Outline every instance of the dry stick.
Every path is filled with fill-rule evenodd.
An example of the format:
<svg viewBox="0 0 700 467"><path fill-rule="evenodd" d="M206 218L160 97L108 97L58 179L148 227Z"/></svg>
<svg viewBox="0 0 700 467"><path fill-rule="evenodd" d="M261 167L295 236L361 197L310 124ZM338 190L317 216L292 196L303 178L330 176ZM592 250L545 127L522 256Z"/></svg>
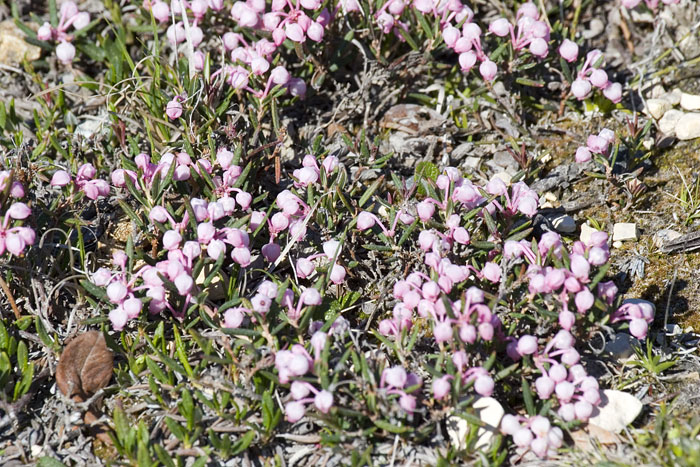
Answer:
<svg viewBox="0 0 700 467"><path fill-rule="evenodd" d="M628 50L634 55L635 52L634 45L631 39L631 33L627 24L625 17L625 12L622 12L620 16L620 28L623 34Z"/></svg>
<svg viewBox="0 0 700 467"><path fill-rule="evenodd" d="M670 304L677 275L677 269L674 269L674 274L669 291L665 313L664 317L664 321L662 337L662 346L666 352L666 328L668 321L668 316L670 308Z"/></svg>
<svg viewBox="0 0 700 467"><path fill-rule="evenodd" d="M9 301L14 313L17 321L21 319L21 314L19 310L12 294L7 284L4 279L0 276L0 286L5 293Z"/></svg>

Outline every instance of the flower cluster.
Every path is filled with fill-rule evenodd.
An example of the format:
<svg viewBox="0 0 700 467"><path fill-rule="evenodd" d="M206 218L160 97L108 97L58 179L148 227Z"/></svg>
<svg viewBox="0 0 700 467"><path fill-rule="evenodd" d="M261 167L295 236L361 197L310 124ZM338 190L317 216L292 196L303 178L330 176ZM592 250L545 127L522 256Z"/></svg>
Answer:
<svg viewBox="0 0 700 467"><path fill-rule="evenodd" d="M71 25L76 31L86 27L90 22L90 18L88 12L80 12L76 4L72 1L66 1L61 6L59 13L59 21L57 26L53 27L50 23L46 22L38 29L37 34L39 40L47 41L51 40L60 42L56 48L56 56L62 63L67 64L71 63L75 56L75 47L71 42L74 37L67 33Z"/></svg>
<svg viewBox="0 0 700 467"><path fill-rule="evenodd" d="M499 37L510 37L513 50L519 52L523 50L527 47L531 54L539 58L545 58L549 53L549 48L548 44L550 36L550 29L547 23L541 19L537 7L534 3L529 2L523 4L518 10L515 19L515 25L510 23L506 18L498 18L489 24L489 31Z"/></svg>
<svg viewBox="0 0 700 467"><path fill-rule="evenodd" d="M339 241L335 240L330 240L323 243L323 253L321 253L299 258L296 262L296 271L297 277L304 279L313 277L317 267L314 261L319 258L327 257L331 269L329 279L335 284L339 284L344 281L347 272L344 267L335 261L339 256L342 249Z"/></svg>
<svg viewBox="0 0 700 467"><path fill-rule="evenodd" d="M321 356L329 337L325 332L316 331L310 339L314 354L314 359L301 344L293 344L290 350L279 350L275 356L275 365L281 383L286 384L293 378L300 378L310 372L314 373L314 364L321 361ZM332 392L325 389L319 390L312 384L306 381L293 380L290 386L290 393L293 399L285 404L285 410L286 419L293 424L305 415L306 406L312 402L321 413L327 414L333 405L334 401ZM309 397L311 393L314 397Z"/></svg>
<svg viewBox="0 0 700 467"><path fill-rule="evenodd" d="M530 417L526 417L507 414L501 419L501 431L505 434L512 436L515 444L521 454L531 451L538 457L544 457L556 454L556 450L563 445L563 432L559 427L553 426L550 421L546 417L538 415Z"/></svg>
<svg viewBox="0 0 700 467"><path fill-rule="evenodd" d="M615 133L611 130L605 128L598 133L598 135L590 135L587 139L586 146L581 146L576 150L575 157L576 162L581 163L585 163L591 161L594 154L603 158L606 158L609 154L610 145L615 142Z"/></svg>
<svg viewBox="0 0 700 467"><path fill-rule="evenodd" d="M255 312L264 316L270 309L271 305L277 297L278 293L278 288L276 284L270 281L263 281L258 288L256 293L250 300L251 308L240 306L226 310L224 316L224 327L229 328L237 328L241 326L245 317ZM287 316L291 322L296 323L301 316L304 307L315 306L321 304L322 300L321 294L316 288L308 287L302 291L296 305L294 305L294 291L288 288L283 292L281 304L286 308Z"/></svg>
<svg viewBox="0 0 700 467"><path fill-rule="evenodd" d="M331 15L327 8L321 8L320 0L305 0L298 2L275 1L271 3L269 12L267 3L258 0L236 1L230 11L230 16L241 27L256 31L260 37L250 36L247 40L243 34L231 31L225 32L220 39L230 62L223 62L218 70L210 76L212 80L222 75L230 86L236 89L244 89L261 98L266 96L274 86L281 86L287 89L292 96L305 96L307 86L302 79L292 77L284 66L271 67L277 48L286 40L297 43L304 43L308 39L315 42L323 41L325 29L331 21ZM144 6L160 23L168 23L172 15L179 20L167 27L166 36L170 44L176 47L187 40L195 50L192 58L195 71L203 70L206 57L200 47L205 41L204 33L200 26L201 22L210 11L215 15L223 9L223 2L219 0L202 0L184 1L185 10L177 0L170 5L160 0L153 2L146 0ZM181 112L181 101L175 99L169 102L166 112L171 119L178 118ZM251 78L263 78L261 85L262 91L249 87ZM267 79L262 77L267 73Z"/></svg>
<svg viewBox="0 0 700 467"><path fill-rule="evenodd" d="M611 323L622 321L629 321L629 330L630 334L639 339L643 339L647 336L649 324L653 323L655 312L653 305L649 302L638 300L627 300L612 314Z"/></svg>
<svg viewBox="0 0 700 467"><path fill-rule="evenodd" d="M535 366L541 375L535 382L535 386L538 397L545 402L554 394L559 404L558 415L565 421L579 420L584 422L589 419L594 409L600 402L600 392L597 380L588 374L579 362L580 356L575 347L575 338L569 331L562 329L552 338L543 350L539 353L537 339L532 335L522 335L513 349L520 356L530 355Z"/></svg>
<svg viewBox="0 0 700 467"><path fill-rule="evenodd" d="M32 228L21 225L20 221L27 219L31 213L31 209L24 203L16 201L6 208L0 224L0 255L4 254L7 250L10 254L20 256L28 246L34 244L35 240L35 233ZM11 198L16 200L25 197L25 189L21 183L12 179L12 172L3 170L5 171L0 171L0 191L3 195L3 199Z"/></svg>
<svg viewBox="0 0 700 467"><path fill-rule="evenodd" d="M59 170L54 173L50 182L51 186L64 187L73 184L73 190L83 192L85 196L92 200L96 200L99 197L105 197L109 195L110 191L110 185L104 180L95 178L97 174L96 168L91 163L86 163L79 167L74 180L70 173L64 170Z"/></svg>
<svg viewBox="0 0 700 467"><path fill-rule="evenodd" d="M622 87L620 83L609 81L607 73L600 67L603 61L603 53L596 49L587 53L584 63L571 84L571 92L577 99L582 100L590 96L594 87L602 90L604 96L614 103L620 102L622 97ZM560 48L560 52L565 59L571 58L573 47L567 46L563 52Z"/></svg>
<svg viewBox="0 0 700 467"><path fill-rule="evenodd" d="M398 366L384 369L381 375L380 382L380 387L386 395L399 395L399 406L409 414L413 413L416 407L416 399L415 395L419 392L422 385L422 379L414 373L407 373L403 367Z"/></svg>

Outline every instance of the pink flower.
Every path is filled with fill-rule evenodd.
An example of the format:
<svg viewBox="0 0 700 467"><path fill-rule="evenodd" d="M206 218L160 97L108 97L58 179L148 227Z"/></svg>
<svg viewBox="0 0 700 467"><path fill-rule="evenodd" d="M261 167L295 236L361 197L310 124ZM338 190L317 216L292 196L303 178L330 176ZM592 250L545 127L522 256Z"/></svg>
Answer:
<svg viewBox="0 0 700 467"><path fill-rule="evenodd" d="M46 22L38 29L37 34L37 38L40 40L47 41L51 39L53 34L53 30L51 26L48 22Z"/></svg>
<svg viewBox="0 0 700 467"><path fill-rule="evenodd" d="M538 347L537 340L534 336L528 335L523 335L518 341L517 350L520 355L530 355L536 352Z"/></svg>
<svg viewBox="0 0 700 467"><path fill-rule="evenodd" d="M620 83L610 83L603 91L604 96L614 103L619 103L622 99L622 87Z"/></svg>
<svg viewBox="0 0 700 467"><path fill-rule="evenodd" d="M478 376L475 380L474 385L474 389L476 393L480 395L485 397L489 397L493 394L494 386L495 385L493 379L489 375L485 374Z"/></svg>
<svg viewBox="0 0 700 467"><path fill-rule="evenodd" d="M375 222L375 217L371 213L364 211L359 213L357 220L357 228L362 231L366 230L374 226Z"/></svg>
<svg viewBox="0 0 700 467"><path fill-rule="evenodd" d="M552 379L547 376L541 376L535 380L535 386L539 399L545 400L549 398L554 391L555 387L555 383Z"/></svg>
<svg viewBox="0 0 700 467"><path fill-rule="evenodd" d="M63 63L63 64L67 64L71 63L75 56L75 47L71 43L67 42L61 42L56 48L56 55L59 61Z"/></svg>
<svg viewBox="0 0 700 467"><path fill-rule="evenodd" d="M571 88L572 93L577 99L581 100L585 99L590 93L592 88L591 84L589 81L582 79L578 78L572 83Z"/></svg>
<svg viewBox="0 0 700 467"><path fill-rule="evenodd" d="M511 29L511 25L509 21L505 18L498 18L492 22L489 26L489 31L497 36L501 37L505 37L509 34Z"/></svg>
<svg viewBox="0 0 700 467"><path fill-rule="evenodd" d="M480 73L485 81L492 81L495 77L497 73L497 65L489 59L485 59L481 64L479 68Z"/></svg>
<svg viewBox="0 0 700 467"><path fill-rule="evenodd" d="M322 390L317 393L314 399L314 403L318 410L325 414L329 412L333 404L333 397L331 393L326 390Z"/></svg>
<svg viewBox="0 0 700 467"><path fill-rule="evenodd" d="M501 270L499 266L495 263L491 262L487 262L484 266L481 272L482 276L488 280L492 282L496 283L500 282L501 274Z"/></svg>
<svg viewBox="0 0 700 467"><path fill-rule="evenodd" d="M183 111L182 105L178 97L176 97L167 103L166 110L166 114L170 120L174 120L178 118L182 115Z"/></svg>
<svg viewBox="0 0 700 467"><path fill-rule="evenodd" d="M593 294L586 288L576 294L575 298L575 302L578 312L582 313L590 309L593 305L595 298Z"/></svg>
<svg viewBox="0 0 700 467"><path fill-rule="evenodd" d="M167 3L161 1L157 1L152 4L151 9L152 14L157 21L162 23L168 21L170 18L170 9Z"/></svg>
<svg viewBox="0 0 700 467"><path fill-rule="evenodd" d="M127 321L127 315L125 311L122 307L118 307L109 312L109 318L111 322L113 328L118 331L121 331L125 325Z"/></svg>
<svg viewBox="0 0 700 467"><path fill-rule="evenodd" d="M297 422L304 416L305 412L305 407L302 403L295 401L289 401L285 406L285 417L288 422L293 423Z"/></svg>
<svg viewBox="0 0 700 467"><path fill-rule="evenodd" d="M449 393L451 389L451 384L449 380L453 377L450 375L446 375L433 381L432 385L433 395L435 399L443 399Z"/></svg>
<svg viewBox="0 0 700 467"><path fill-rule="evenodd" d="M530 43L529 49L531 53L535 56L539 58L544 58L548 55L549 51L547 41L542 38L534 38Z"/></svg>
<svg viewBox="0 0 700 467"><path fill-rule="evenodd" d="M584 163L588 162L592 159L592 155L590 150L588 148L584 147L579 147L576 151L575 158L576 162L580 163Z"/></svg>
<svg viewBox="0 0 700 467"><path fill-rule="evenodd" d="M403 389L406 383L407 379L407 374L403 367L395 366L396 367L387 368L383 371L382 375L382 379L391 387L399 389Z"/></svg>
<svg viewBox="0 0 700 467"><path fill-rule="evenodd" d="M568 62L572 62L576 61L579 52L579 48L577 44L569 39L565 39L560 46L558 50L560 55Z"/></svg>
<svg viewBox="0 0 700 467"><path fill-rule="evenodd" d="M338 264L334 264L331 270L330 279L334 284L341 284L344 280L346 275L346 271L344 267Z"/></svg>
<svg viewBox="0 0 700 467"><path fill-rule="evenodd" d="M604 70L600 69L594 69L589 77L589 79L592 85L599 88L604 89L609 83L607 74Z"/></svg>

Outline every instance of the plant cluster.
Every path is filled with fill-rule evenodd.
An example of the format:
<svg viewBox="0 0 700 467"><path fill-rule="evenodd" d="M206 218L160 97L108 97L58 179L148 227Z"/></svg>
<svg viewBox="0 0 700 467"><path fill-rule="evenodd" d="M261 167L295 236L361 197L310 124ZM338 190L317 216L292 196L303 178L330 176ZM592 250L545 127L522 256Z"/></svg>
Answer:
<svg viewBox="0 0 700 467"><path fill-rule="evenodd" d="M569 23L568 2L559 2L557 16L536 2L523 2L495 16L457 0L319 1L150 0L128 6L106 1L112 20L95 19L69 1L53 7L34 38L58 43L55 52L60 64L78 69L82 60L104 65L102 79L111 89L105 105L109 124L105 135L61 143L49 127L62 120L61 135L76 129L62 89L46 89L33 123L40 142L31 158L49 150L57 157L43 165L38 178L28 182L11 170L0 171L0 256L9 251L26 271L40 248L56 247L49 267L71 271L65 280L91 308L86 323L102 326L107 345L124 352L116 372L117 385L149 389L148 404L164 408L157 428L187 452L228 457L273 440L281 427L293 430L302 419L324 427L318 443L336 448L351 438L424 442L449 414L468 419L472 439L481 423L475 404L488 398L504 408L489 461L504 462L507 443L518 456L554 457L565 444L565 433L585 425L601 402L601 382L589 373L591 337L600 331L627 332L636 339L646 340L654 319L654 306L642 301L624 301L608 273L611 257L609 234L600 230L580 239L534 228L544 202L532 183L544 168L522 142L517 174L465 175L463 168L423 161L411 173L390 169L391 154L384 154L363 129L352 136L343 127L341 149L332 151L320 129L309 141L284 130L325 85L320 76L353 75L355 59L388 63L413 49L434 60L428 70L444 77L451 102L472 101L475 119L486 102L519 125L530 125L501 103L494 85L498 79L527 94L542 88L542 103L551 98L543 80L559 75L560 111L599 94L621 108L624 85L610 80L602 52L589 46ZM629 171L648 154L640 149L650 126L640 131L634 122L630 142L608 128L591 134L570 158L581 164L595 161L612 182L619 153L627 156ZM164 448L150 441L148 416L131 425L125 410L112 408L114 449L131 462L175 465ZM24 342L15 343L0 319L0 379L12 388L13 401L28 392L33 370ZM133 228L127 240L116 246L85 246L89 209L119 211ZM33 322L44 346L53 351L63 326L44 326L46 312ZM104 50L76 43L86 56L76 55L75 39L105 21L109 27L93 37ZM143 133L129 130L121 116L143 111ZM20 124L2 105L2 129ZM20 131L1 143L25 150ZM98 77L85 72L85 89L98 89ZM71 229L63 246L49 231ZM38 233L51 241L33 248ZM215 418L229 425L206 425ZM641 2L622 1L627 9ZM473 442L467 455L478 455Z"/></svg>

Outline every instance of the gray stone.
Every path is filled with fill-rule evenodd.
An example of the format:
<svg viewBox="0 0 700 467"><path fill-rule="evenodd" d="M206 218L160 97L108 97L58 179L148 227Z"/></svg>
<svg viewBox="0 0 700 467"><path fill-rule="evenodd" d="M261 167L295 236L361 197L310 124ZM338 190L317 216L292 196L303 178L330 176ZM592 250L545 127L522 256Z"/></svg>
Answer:
<svg viewBox="0 0 700 467"><path fill-rule="evenodd" d="M683 92L678 88L674 88L673 90L664 94L663 94L662 98L667 101L673 106L677 105L680 103Z"/></svg>
<svg viewBox="0 0 700 467"><path fill-rule="evenodd" d="M553 225L557 232L570 234L575 232L577 227L575 221L572 216L566 215L559 215L551 219Z"/></svg>
<svg viewBox="0 0 700 467"><path fill-rule="evenodd" d="M677 138L681 140L688 140L700 137L700 113L688 113L678 121L675 127L675 133Z"/></svg>
<svg viewBox="0 0 700 467"><path fill-rule="evenodd" d="M592 234L598 231L586 223L585 223L581 225L580 241L584 243L585 245L589 245L590 243Z"/></svg>
<svg viewBox="0 0 700 467"><path fill-rule="evenodd" d="M619 433L638 416L644 405L634 396L625 392L607 389L601 392L601 401L598 407L594 408L593 415L589 420L589 423L615 433Z"/></svg>
<svg viewBox="0 0 700 467"><path fill-rule="evenodd" d="M621 241L636 241L639 237L639 233L637 227L635 223L616 223L613 227L613 242Z"/></svg>
<svg viewBox="0 0 700 467"><path fill-rule="evenodd" d="M493 438L494 434L498 433L501 420L505 412L500 403L495 399L491 397L481 397L474 402L473 407L476 411L477 415L484 425L478 429L476 447L477 449L488 448ZM446 420L447 432L453 446L460 450L466 449L466 440L469 430L469 425L466 420L456 415L452 415Z"/></svg>
<svg viewBox="0 0 700 467"><path fill-rule="evenodd" d="M605 344L604 350L616 359L624 359L628 358L634 354L633 344L637 339L626 333L618 333L609 341Z"/></svg>
<svg viewBox="0 0 700 467"><path fill-rule="evenodd" d="M455 160L460 160L466 157L469 153L473 151L475 146L473 142L466 142L459 145L452 150L451 157Z"/></svg>
<svg viewBox="0 0 700 467"><path fill-rule="evenodd" d="M13 20L5 20L0 25L0 64L12 66L19 65L25 58L30 62L38 59L40 56L41 49L34 45L29 44L24 40L25 34L15 25Z"/></svg>
<svg viewBox="0 0 700 467"><path fill-rule="evenodd" d="M587 28L582 32L582 36L586 39L590 39L598 36L604 31L605 27L603 21L597 18L593 18L590 22Z"/></svg>
<svg viewBox="0 0 700 467"><path fill-rule="evenodd" d="M662 229L655 233L653 237L653 241L654 245L658 248L662 248L664 244L668 243L682 236L682 234L672 229Z"/></svg>
<svg viewBox="0 0 700 467"><path fill-rule="evenodd" d="M664 115L658 122L658 126L660 131L664 134L674 136L676 135L675 130L677 123L682 119L685 114L684 112L676 109L672 109L667 111Z"/></svg>
<svg viewBox="0 0 700 467"><path fill-rule="evenodd" d="M663 99L646 99L646 105L645 112L657 120L663 117L664 114L672 107L671 103Z"/></svg>
<svg viewBox="0 0 700 467"><path fill-rule="evenodd" d="M685 93L681 93L680 106L685 110L690 110L688 111L696 110L700 109L700 95L697 95Z"/></svg>

